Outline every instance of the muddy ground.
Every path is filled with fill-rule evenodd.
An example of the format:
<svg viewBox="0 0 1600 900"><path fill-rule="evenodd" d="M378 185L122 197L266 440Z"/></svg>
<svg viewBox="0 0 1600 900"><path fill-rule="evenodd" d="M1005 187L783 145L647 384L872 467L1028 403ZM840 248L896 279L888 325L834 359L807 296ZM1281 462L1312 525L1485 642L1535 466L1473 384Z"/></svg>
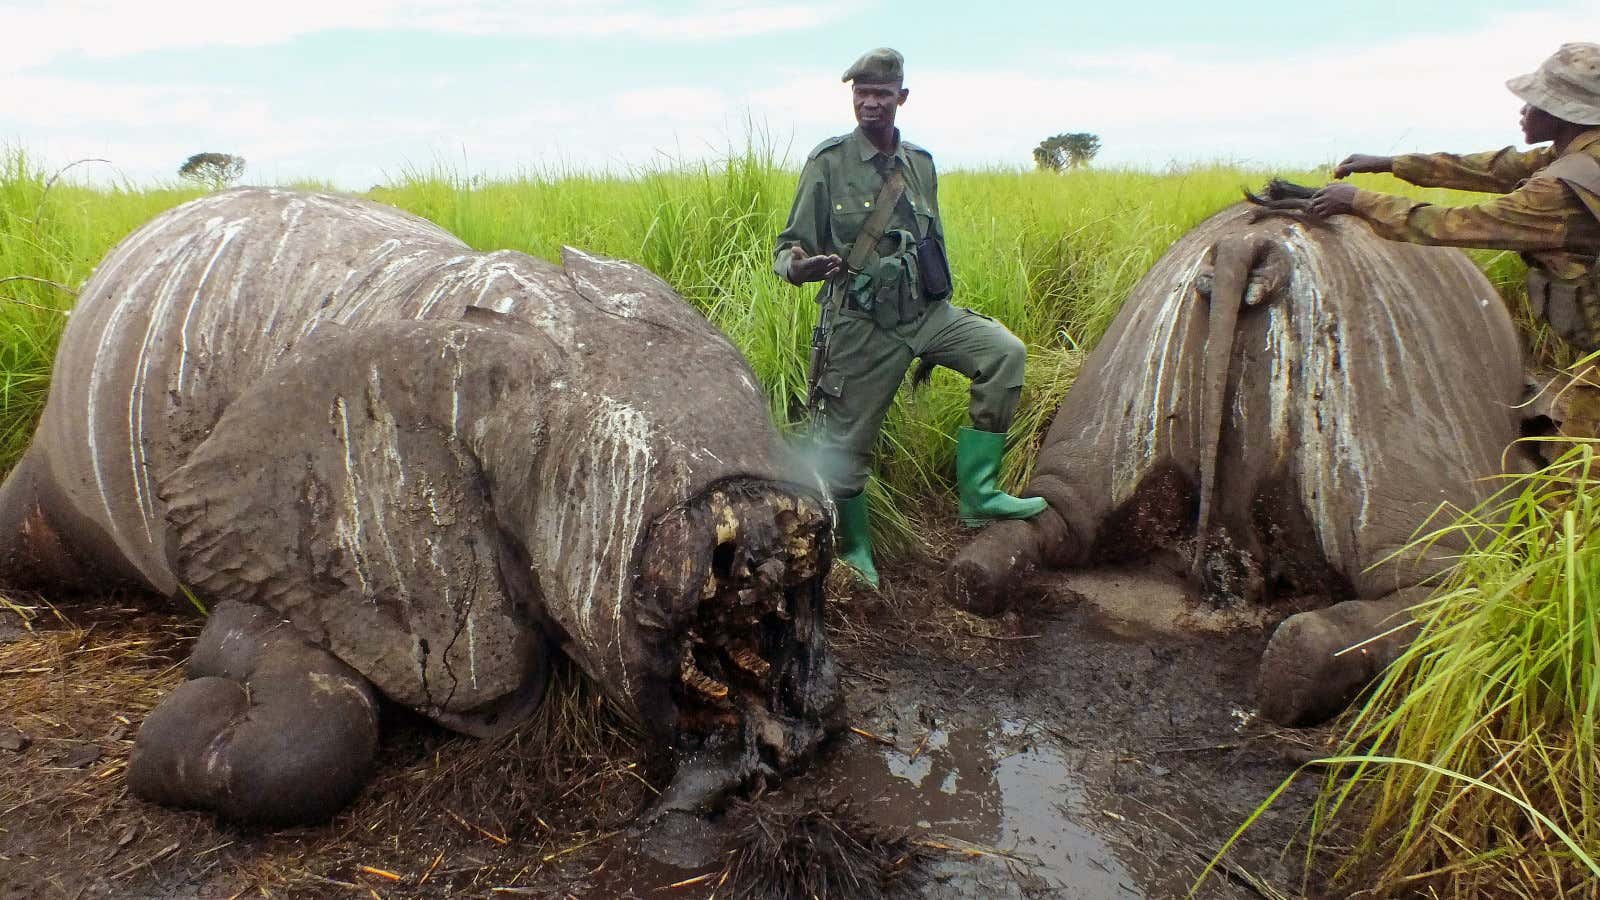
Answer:
<svg viewBox="0 0 1600 900"><path fill-rule="evenodd" d="M263 834L217 825L209 816L154 807L130 797L122 775L138 722L174 683L199 624L196 613L136 596L42 601L17 596L0 605L0 897L482 896L728 897L739 888L737 834L767 812L822 810L900 841L892 845L921 860L920 871L899 882L915 897L1171 898L1183 896L1208 859L1260 801L1303 761L1323 751L1327 731L1278 731L1253 715L1253 670L1267 633L1261 625L1195 608L1176 580L1153 568L1043 576L1030 585L1021 613L990 622L955 613L939 601L935 561L915 560L887 567L881 595L836 585L833 620L854 727L811 771L707 826L639 837L627 825L660 783L636 742L570 672L540 716L509 737L488 743L454 736L399 710L386 710L384 747L372 782L352 807L322 828ZM1265 815L1228 857L1228 871L1201 886L1201 897L1296 897L1305 892L1296 840L1314 789L1306 778Z"/></svg>

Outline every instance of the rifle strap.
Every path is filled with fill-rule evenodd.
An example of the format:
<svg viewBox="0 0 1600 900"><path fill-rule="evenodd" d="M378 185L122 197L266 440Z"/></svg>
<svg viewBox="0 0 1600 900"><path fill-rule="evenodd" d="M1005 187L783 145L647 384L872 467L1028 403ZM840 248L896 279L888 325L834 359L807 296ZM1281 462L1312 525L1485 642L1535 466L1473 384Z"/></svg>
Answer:
<svg viewBox="0 0 1600 900"><path fill-rule="evenodd" d="M894 209L904 192L904 174L897 158L892 158L892 167L874 201L874 207L853 244L846 263L847 271L853 274L860 272L875 249L887 226Z"/></svg>

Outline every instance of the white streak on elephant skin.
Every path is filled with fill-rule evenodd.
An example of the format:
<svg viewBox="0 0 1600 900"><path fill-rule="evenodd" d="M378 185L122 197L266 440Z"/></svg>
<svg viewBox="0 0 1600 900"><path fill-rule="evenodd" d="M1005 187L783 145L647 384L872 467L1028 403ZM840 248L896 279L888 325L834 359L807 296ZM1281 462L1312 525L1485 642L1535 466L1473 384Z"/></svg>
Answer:
<svg viewBox="0 0 1600 900"><path fill-rule="evenodd" d="M1181 377L1175 370L1183 352L1182 345L1195 307L1204 303L1191 285L1204 260L1203 254L1196 256L1179 279L1166 293L1158 306L1142 311L1142 315L1153 320L1151 341L1147 346L1118 345L1109 365L1124 371L1140 373L1137 381L1132 385L1127 402L1134 413L1132 433L1113 436L1119 451L1113 455L1110 492L1116 504L1130 496L1156 461L1156 453L1165 445L1165 434L1180 398L1175 381ZM1148 357L1150 362L1132 360L1135 353Z"/></svg>
<svg viewBox="0 0 1600 900"><path fill-rule="evenodd" d="M641 411L608 397L592 398L594 408L585 433L567 444L572 453L558 453L543 475L554 488L542 492L539 520L550 524L544 534L546 559L561 561L555 568L567 593L579 600L575 628L588 646L600 646L605 639L599 628L603 616L615 625L611 633L625 692L633 689L620 637L631 584L632 554L645 527L644 512L654 462L652 425Z"/></svg>

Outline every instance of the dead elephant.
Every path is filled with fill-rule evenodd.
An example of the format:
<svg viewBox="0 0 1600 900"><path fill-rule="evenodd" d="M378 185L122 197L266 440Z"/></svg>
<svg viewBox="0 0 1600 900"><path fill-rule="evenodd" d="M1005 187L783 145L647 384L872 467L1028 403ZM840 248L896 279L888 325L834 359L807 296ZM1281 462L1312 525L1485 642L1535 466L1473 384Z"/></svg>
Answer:
<svg viewBox="0 0 1600 900"><path fill-rule="evenodd" d="M0 491L0 581L41 585L131 583L171 596L183 585L213 607L184 683L142 724L129 772L133 791L154 801L212 809L232 820L281 824L322 820L348 802L367 775L375 751L379 694L465 733L490 736L512 727L541 702L553 653L570 655L678 766L661 809L695 809L740 783L800 766L841 719L841 694L822 630L820 578L829 564L828 518L819 490L794 477L752 372L735 348L664 283L637 266L568 249L560 267L516 252L478 253L426 221L374 203L326 195L247 189L201 199L164 214L115 247L84 288L61 345L50 397L32 447Z"/></svg>
<svg viewBox="0 0 1600 900"><path fill-rule="evenodd" d="M1428 553L1394 556L1442 503L1468 509L1483 498L1520 426L1515 406L1522 391L1521 353L1511 320L1492 286L1461 252L1384 242L1358 221L1321 223L1239 204L1208 219L1177 242L1139 283L1065 397L1045 438L1027 492L1046 498L1050 508L1035 520L992 524L953 560L947 572L953 597L972 611L992 614L1003 608L1017 576L1035 563L1064 567L1165 556L1172 565L1193 575L1207 599L1223 603L1315 596L1334 605L1291 616L1277 628L1259 666L1258 693L1263 714L1281 723L1307 723L1332 715L1400 651L1412 634L1401 611L1422 597L1417 584L1440 570L1456 547L1439 544ZM1380 633L1386 636L1349 652L1340 652Z"/></svg>

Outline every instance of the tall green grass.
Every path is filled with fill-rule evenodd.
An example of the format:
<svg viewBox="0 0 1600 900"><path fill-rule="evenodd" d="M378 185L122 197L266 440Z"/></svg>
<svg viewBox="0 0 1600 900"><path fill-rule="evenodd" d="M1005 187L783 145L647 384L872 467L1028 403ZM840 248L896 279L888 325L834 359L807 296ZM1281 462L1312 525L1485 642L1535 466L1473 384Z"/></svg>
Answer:
<svg viewBox="0 0 1600 900"><path fill-rule="evenodd" d="M102 255L123 237L157 213L197 195L194 191L126 188L89 189L71 180L70 172L45 173L22 150L0 150L0 471L8 470L28 444L46 396L55 349L73 302L75 293Z"/></svg>
<svg viewBox="0 0 1600 900"><path fill-rule="evenodd" d="M814 289L791 287L770 272L772 242L787 217L797 174L769 149L754 143L713 162L660 165L622 174L534 172L504 180L443 171L410 171L368 195L430 219L478 249L516 249L554 260L564 244L640 262L666 279L742 348L765 387L777 422L794 427L802 415ZM955 302L1000 319L1029 346L1029 372L1008 458L1009 483L1019 485L1029 473L1039 433L1073 379L1083 355L1097 341L1137 280L1178 236L1272 174L1213 164L1161 172L1085 169L1058 174L1023 171L949 172L940 179L956 289ZM14 149L0 166L0 275L30 275L75 288L112 243L153 214L194 195L192 191L87 188L68 179L54 181ZM921 391L902 390L886 421L872 493L876 525L889 553L915 543L917 530L908 512L948 493L953 476L954 433L966 420L966 382L942 371ZM45 283L0 282L0 366L6 385L0 416L0 468L10 466L30 433L48 381L48 365L72 296ZM1521 265L1513 255L1481 257L1517 303ZM1372 181L1393 188L1392 178Z"/></svg>
<svg viewBox="0 0 1600 900"><path fill-rule="evenodd" d="M1448 536L1461 538L1466 548L1429 599L1413 610L1421 624L1419 636L1384 674L1363 705L1348 717L1338 753L1309 765L1325 777L1310 823L1307 872L1321 872L1335 886L1361 896L1591 898L1600 895L1600 761L1594 736L1600 689L1600 442L1580 441L1555 463L1537 472L1512 477L1492 498L1413 543L1418 548ZM1306 768L1289 778L1240 829L1242 833Z"/></svg>
<svg viewBox="0 0 1600 900"><path fill-rule="evenodd" d="M479 249L512 248L553 259L563 242L638 261L671 283L744 351L768 393L772 410L779 423L798 424L804 404L809 333L815 317L814 287L794 288L771 274L771 249L792 202L796 174L761 147L748 147L714 163L664 167L611 177L563 173L484 182L447 172L410 172L372 196L431 219ZM1011 484L1026 480L1040 431L1071 382L1083 354L1102 334L1134 283L1173 241L1201 220L1238 199L1242 190L1267 176L1216 165L1160 174L1113 170L1079 170L1063 175L1029 172L952 172L941 177L941 196L955 282L955 302L1000 319L1030 347L1029 372L1008 458ZM903 390L888 414L870 492L878 531L891 552L914 542L917 531L907 511L948 493L954 469L954 434L966 421L966 382L942 371L921 391Z"/></svg>
<svg viewBox="0 0 1600 900"><path fill-rule="evenodd" d="M1383 679L1351 723L1347 751L1333 766L1313 826L1315 835L1329 834L1343 814L1357 813L1365 824L1344 869L1393 892L1428 888L1442 896L1593 896L1600 886L1600 758L1596 752L1595 721L1600 705L1600 484L1594 444L1580 443L1555 465L1514 479L1494 498L1441 531L1465 536L1470 547L1436 594L1417 611L1424 624L1421 635Z"/></svg>

